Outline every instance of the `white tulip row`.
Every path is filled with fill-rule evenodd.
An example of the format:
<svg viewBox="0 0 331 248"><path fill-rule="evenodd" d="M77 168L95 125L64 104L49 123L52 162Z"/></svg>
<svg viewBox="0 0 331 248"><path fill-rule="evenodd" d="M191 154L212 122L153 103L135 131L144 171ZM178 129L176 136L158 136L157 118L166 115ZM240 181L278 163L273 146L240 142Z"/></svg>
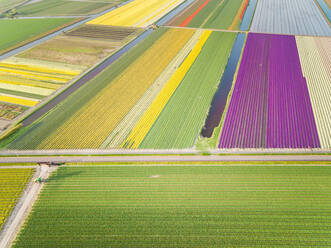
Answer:
<svg viewBox="0 0 331 248"><path fill-rule="evenodd" d="M330 65L331 57L329 57L331 54L331 46L323 45L331 42L331 38L296 37L297 45L299 53L303 74L306 78L316 124L319 136L321 147L325 149L331 148L331 73L330 75L331 70ZM329 63L326 63L322 56L327 56Z"/></svg>

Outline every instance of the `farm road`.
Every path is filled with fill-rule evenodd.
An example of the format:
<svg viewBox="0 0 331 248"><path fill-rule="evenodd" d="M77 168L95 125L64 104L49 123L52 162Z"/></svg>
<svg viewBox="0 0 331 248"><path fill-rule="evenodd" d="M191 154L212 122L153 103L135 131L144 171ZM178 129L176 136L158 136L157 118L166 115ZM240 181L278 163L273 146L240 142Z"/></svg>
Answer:
<svg viewBox="0 0 331 248"><path fill-rule="evenodd" d="M0 248L5 248L10 247L15 238L24 222L31 210L34 202L35 201L43 186L43 183L39 184L40 183L34 183L32 179L21 197L5 224L0 234ZM56 167L38 166L36 168L36 172L32 178L39 177L47 179L51 173L56 169ZM23 168L29 168L28 166ZM0 169L6 167L0 167ZM15 167L9 167L12 168L17 168Z"/></svg>
<svg viewBox="0 0 331 248"><path fill-rule="evenodd" d="M301 156L291 155L232 155L222 156L212 155L208 156L198 155L189 155L157 156L159 155L151 156L147 156L143 155L135 156L115 155L113 156L53 156L31 157L27 156L21 157L1 157L0 163L18 163L29 162L33 163L44 162L65 162L69 163L90 162L120 162L118 163L127 162L135 162L139 163L146 162L247 162L264 161L268 162L273 161L314 161L327 162L331 161L331 155L305 155Z"/></svg>

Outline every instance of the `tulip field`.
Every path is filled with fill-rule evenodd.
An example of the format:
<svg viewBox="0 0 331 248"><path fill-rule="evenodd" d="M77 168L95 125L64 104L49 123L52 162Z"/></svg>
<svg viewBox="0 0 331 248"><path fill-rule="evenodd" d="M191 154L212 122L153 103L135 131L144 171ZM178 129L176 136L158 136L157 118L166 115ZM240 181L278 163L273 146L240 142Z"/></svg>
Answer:
<svg viewBox="0 0 331 248"><path fill-rule="evenodd" d="M66 83L81 73L81 71L68 68L64 66L55 64L42 64L35 60L11 58L0 62L0 101L12 104L16 104L28 107L32 107L36 105L44 98L50 95Z"/></svg>
<svg viewBox="0 0 331 248"><path fill-rule="evenodd" d="M0 230L15 206L16 203L21 194L24 190L27 184L31 178L34 172L34 169L4 169L0 168Z"/></svg>
<svg viewBox="0 0 331 248"><path fill-rule="evenodd" d="M159 95L161 90L166 84L173 76L177 69L195 46L203 31L196 31L191 38L173 60L164 70L155 81L152 86L148 89L136 104L130 111L121 121L102 144L99 148L115 148L120 147L123 143L124 139L127 137L138 120L142 117L152 101Z"/></svg>
<svg viewBox="0 0 331 248"><path fill-rule="evenodd" d="M39 197L17 238L13 247L194 247L275 247L279 246L298 247L331 247L330 220L331 169L327 166L178 166L165 166L110 166L62 167L52 174Z"/></svg>
<svg viewBox="0 0 331 248"><path fill-rule="evenodd" d="M171 149L194 148L202 130L210 108L217 114L217 107L210 105L220 83L225 69L236 72L237 62L233 62L226 68L237 34L189 29L161 28L140 44L77 92L39 122L32 124L25 134L16 138L8 145L8 149L83 149L114 148L137 149ZM217 147L222 149L241 148L322 148L326 149L330 147L329 88L329 37L309 38L286 35L259 34L249 33L245 42L245 36L239 39L241 44L236 51L237 61L244 42L245 43L235 80L228 78L226 88L233 88L229 96L225 95L223 100L227 102L226 108L222 105L221 116L212 118L223 119L216 133L219 137L212 136L213 128L209 132L208 137L219 140ZM315 64L320 64L318 76L310 70ZM310 53L315 53L314 60L310 59ZM318 83L323 80L324 86Z"/></svg>
<svg viewBox="0 0 331 248"><path fill-rule="evenodd" d="M221 29L238 30L242 19L249 1L250 0L226 0L222 1L208 0L196 0L187 8L186 8L179 14L169 21L167 25L185 27L201 27L206 28Z"/></svg>
<svg viewBox="0 0 331 248"><path fill-rule="evenodd" d="M144 50L138 47L132 51L132 62L121 65L120 61L91 82L90 86L86 85L82 90L86 96L85 100L74 96L38 124L38 128L27 132L30 136L23 136L14 141L10 146L20 149L31 149L110 148L117 148L121 147L130 149L151 147L166 148L184 148L193 146L196 138L203 123L216 87L221 77L237 33L229 33L173 29L160 29L147 40ZM184 115L175 105L182 104L187 108ZM214 49L222 42L222 46L217 53L213 53ZM86 120L86 116L93 116L88 123ZM190 129L185 126L187 122L191 123ZM90 92L89 87L93 87L94 95ZM170 128L163 127L176 127L177 132ZM213 66L206 67L205 62ZM199 108L198 115L194 112ZM152 46L146 46L150 41ZM127 61L131 57L129 52ZM80 104L84 100L87 104ZM140 52L139 56L133 54ZM94 128L94 132L88 131ZM118 68L118 73L114 74ZM163 132L158 131L163 128Z"/></svg>
<svg viewBox="0 0 331 248"><path fill-rule="evenodd" d="M255 34L249 34L247 40L241 63L230 104L221 135L219 147L224 148L238 147L243 148L313 148L320 147L320 143L306 81L302 73L301 69L299 56L296 44L296 40L294 36L290 36ZM268 60L265 64L266 57Z"/></svg>
<svg viewBox="0 0 331 248"><path fill-rule="evenodd" d="M271 33L282 34L305 35L331 36L331 29L328 22L323 16L322 12L318 8L316 1L308 0L294 0L290 1L286 0L276 0L272 1L266 0L259 0L256 9L251 28L250 31L255 32Z"/></svg>
<svg viewBox="0 0 331 248"><path fill-rule="evenodd" d="M91 27L87 25L71 31L41 44L7 59L0 61L0 102L19 105L22 108L35 106L44 99L53 94L67 83L77 77L87 69L113 53L125 44L129 42L137 36L141 31L135 28L129 28L103 27L99 25L91 32ZM14 117L14 114L6 114L7 117ZM15 117L20 116L17 111Z"/></svg>
<svg viewBox="0 0 331 248"><path fill-rule="evenodd" d="M330 0L26 0L0 0L0 247L26 248L75 247L150 248L261 247L331 247L331 45Z"/></svg>
<svg viewBox="0 0 331 248"><path fill-rule="evenodd" d="M198 56L202 48L208 39L212 32L210 31L205 31L201 35L197 43L186 58L161 91L132 130L127 138L123 144L130 148L138 148L141 143L146 135L149 131L153 124L160 114L165 106L176 90L190 68Z"/></svg>
<svg viewBox="0 0 331 248"><path fill-rule="evenodd" d="M102 149L191 149L195 150L226 149L331 149L331 118L330 114L331 76L331 30L328 19L327 2L311 0L278 0L274 1L262 0L133 0L128 2L121 1L110 10L86 18L85 22L46 41L0 61L0 117L6 121L24 119L23 127L0 142L0 147L11 150Z"/></svg>
<svg viewBox="0 0 331 248"><path fill-rule="evenodd" d="M331 103L330 99L331 93L331 69L330 65L331 57L331 40L326 38L300 37L296 37L303 73L303 74L307 80L307 84L313 110L315 117L316 125L322 148L331 148L331 110Z"/></svg>
<svg viewBox="0 0 331 248"><path fill-rule="evenodd" d="M193 147L202 125L207 115L208 109L210 105L217 86L226 66L236 35L235 33L231 33L213 32L195 62L190 69L176 91L163 110L144 139L139 148L151 148L156 147L164 149L182 148ZM221 42L223 46L219 46L216 54L215 49ZM182 106L178 109L176 106ZM166 129L163 127L171 127Z"/></svg>
<svg viewBox="0 0 331 248"><path fill-rule="evenodd" d="M155 22L163 16L175 8L185 0L135 0L123 6L97 18L90 21L88 24L96 24L103 25L120 26L143 27L147 27Z"/></svg>

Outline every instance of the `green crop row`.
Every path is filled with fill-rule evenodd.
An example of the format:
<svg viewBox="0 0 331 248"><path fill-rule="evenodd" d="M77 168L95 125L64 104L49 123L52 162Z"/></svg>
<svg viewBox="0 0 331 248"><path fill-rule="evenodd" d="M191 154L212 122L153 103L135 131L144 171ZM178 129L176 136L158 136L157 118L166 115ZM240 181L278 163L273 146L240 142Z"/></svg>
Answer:
<svg viewBox="0 0 331 248"><path fill-rule="evenodd" d="M16 241L14 247L226 247L265 247L286 246L290 247L315 246L331 246L330 224L331 168L323 166L292 167L288 166L271 167L251 166L221 167L191 166L162 166L138 167L60 167L51 177L46 185Z"/></svg>

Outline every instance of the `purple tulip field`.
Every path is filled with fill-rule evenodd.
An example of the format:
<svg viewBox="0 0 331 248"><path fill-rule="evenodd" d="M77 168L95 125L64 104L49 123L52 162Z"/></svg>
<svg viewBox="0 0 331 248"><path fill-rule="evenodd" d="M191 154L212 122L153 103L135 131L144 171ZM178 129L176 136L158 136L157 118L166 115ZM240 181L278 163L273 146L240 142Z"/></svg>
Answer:
<svg viewBox="0 0 331 248"><path fill-rule="evenodd" d="M296 41L294 36L285 35L261 34L249 33L247 40L227 114L221 134L219 144L219 148L316 148L320 147L320 143L315 122L306 81L302 73Z"/></svg>

